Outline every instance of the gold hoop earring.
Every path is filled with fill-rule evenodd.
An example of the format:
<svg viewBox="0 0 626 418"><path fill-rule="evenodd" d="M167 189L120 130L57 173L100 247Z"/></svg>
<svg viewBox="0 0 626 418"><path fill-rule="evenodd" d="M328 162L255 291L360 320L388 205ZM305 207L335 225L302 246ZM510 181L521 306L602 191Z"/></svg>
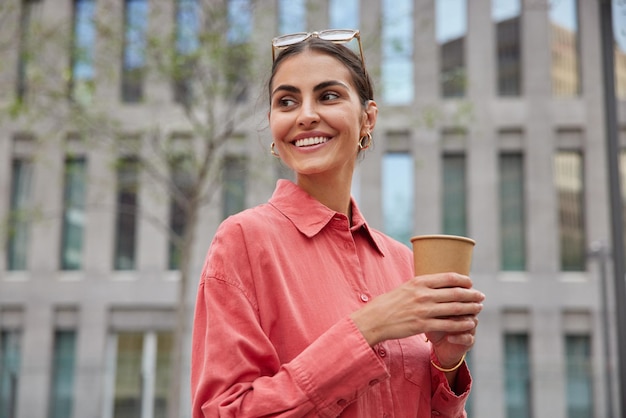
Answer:
<svg viewBox="0 0 626 418"><path fill-rule="evenodd" d="M370 147L371 146L373 141L372 136L370 132L368 132L366 136L360 138L359 143L358 141L359 148L360 150L364 150Z"/></svg>
<svg viewBox="0 0 626 418"><path fill-rule="evenodd" d="M279 154L275 152L275 142L272 142L270 147L270 151L273 156L277 158L280 158L280 156Z"/></svg>

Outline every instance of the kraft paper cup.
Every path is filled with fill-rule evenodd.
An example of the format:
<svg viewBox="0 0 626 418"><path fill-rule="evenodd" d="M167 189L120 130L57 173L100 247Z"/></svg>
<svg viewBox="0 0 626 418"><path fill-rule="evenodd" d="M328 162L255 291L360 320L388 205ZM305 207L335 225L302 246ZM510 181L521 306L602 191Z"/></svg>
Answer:
<svg viewBox="0 0 626 418"><path fill-rule="evenodd" d="M475 245L475 241L469 238L465 237L450 235L423 235L410 238L413 248L415 276L447 272L454 272L469 276L471 265L473 249Z"/></svg>

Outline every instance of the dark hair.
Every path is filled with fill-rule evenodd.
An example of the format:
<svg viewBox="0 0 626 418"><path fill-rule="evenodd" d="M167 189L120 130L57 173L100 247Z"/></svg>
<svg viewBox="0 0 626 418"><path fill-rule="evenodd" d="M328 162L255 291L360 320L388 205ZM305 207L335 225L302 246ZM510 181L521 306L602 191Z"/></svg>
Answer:
<svg viewBox="0 0 626 418"><path fill-rule="evenodd" d="M347 47L343 45L320 39L315 37L311 37L305 41L292 45L281 51L275 60L272 66L271 76L268 83L268 89L271 97L271 88L275 74L281 63L286 59L308 50L320 52L333 57L343 64L349 71L360 98L361 103L365 105L369 100L373 100L373 90L371 80L369 75L365 69L360 57Z"/></svg>

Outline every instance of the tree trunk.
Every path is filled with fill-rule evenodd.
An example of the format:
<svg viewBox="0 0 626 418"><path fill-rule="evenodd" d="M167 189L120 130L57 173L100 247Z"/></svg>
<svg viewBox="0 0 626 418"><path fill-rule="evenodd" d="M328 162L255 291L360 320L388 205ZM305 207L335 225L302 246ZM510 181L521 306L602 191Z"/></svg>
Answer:
<svg viewBox="0 0 626 418"><path fill-rule="evenodd" d="M185 354L183 350L185 340L187 339L191 330L189 322L189 306L187 302L187 294L191 270L192 272L191 263L193 259L193 251L195 240L195 230L197 226L198 204L197 193L189 200L189 211L182 242L180 247L181 255L180 273L178 291L176 306L176 319L175 328L173 334L173 343L171 356L171 365L170 386L167 413L167 418L180 418L182 401L182 379Z"/></svg>

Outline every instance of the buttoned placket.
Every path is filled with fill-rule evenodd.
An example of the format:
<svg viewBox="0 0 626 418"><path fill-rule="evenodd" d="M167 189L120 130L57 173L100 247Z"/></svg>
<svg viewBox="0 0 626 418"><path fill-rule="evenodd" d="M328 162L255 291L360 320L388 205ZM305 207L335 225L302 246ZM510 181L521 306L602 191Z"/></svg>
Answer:
<svg viewBox="0 0 626 418"><path fill-rule="evenodd" d="M330 225L341 235L341 242L340 246L346 253L346 260L350 260L351 267L350 272L346 277L349 281L351 286L357 293L357 297L360 303L364 304L369 302L372 296L365 282L362 267L357 253L353 234L357 232L358 228L351 228L346 215L336 214L331 220Z"/></svg>

